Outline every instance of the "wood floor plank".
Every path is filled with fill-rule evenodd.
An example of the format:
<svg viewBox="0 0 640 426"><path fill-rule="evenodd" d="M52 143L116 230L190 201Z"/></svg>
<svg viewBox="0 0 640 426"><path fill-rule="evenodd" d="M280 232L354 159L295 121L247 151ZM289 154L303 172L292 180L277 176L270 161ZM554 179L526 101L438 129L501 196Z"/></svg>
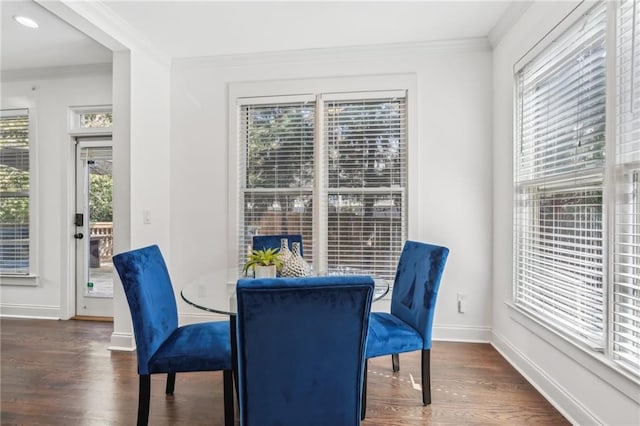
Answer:
<svg viewBox="0 0 640 426"><path fill-rule="evenodd" d="M137 409L138 381L135 352L112 352L107 349L113 327L112 323L83 321L59 321L3 318L0 322L0 424L5 425L135 425ZM465 425L569 425L568 421L488 344L434 342L432 350L432 405L422 406L420 391L413 388L420 380L420 352L400 354L400 372L392 373L390 357L381 357L369 360L367 414L362 426ZM223 425L222 372L177 374L175 395L164 395L165 375L152 375L150 425Z"/></svg>

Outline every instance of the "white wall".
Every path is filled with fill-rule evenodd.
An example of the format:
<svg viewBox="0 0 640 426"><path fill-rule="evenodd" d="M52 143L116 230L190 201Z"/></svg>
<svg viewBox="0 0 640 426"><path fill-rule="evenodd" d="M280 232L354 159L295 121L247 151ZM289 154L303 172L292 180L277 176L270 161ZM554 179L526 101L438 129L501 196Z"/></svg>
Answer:
<svg viewBox="0 0 640 426"><path fill-rule="evenodd" d="M73 280L74 252L75 241L72 237L74 230L70 208L74 202L75 191L74 160L74 146L68 132L68 107L74 106L111 104L111 71L85 73L80 68L67 75L60 75L55 78L35 77L1 81L1 108L15 108L28 107L34 112L35 132L30 141L36 155L33 184L37 193L35 204L37 219L34 228L37 241L37 263L32 269L37 276L35 280L36 286L16 286L8 284L9 280L5 277L0 288L0 315L30 316L56 318L64 317L65 303L61 296L67 292L62 288ZM15 277L11 282L19 282ZM22 279L23 283L32 280Z"/></svg>
<svg viewBox="0 0 640 426"><path fill-rule="evenodd" d="M176 287L210 274L223 295L227 282L227 270L237 262L229 254L227 230L234 222L227 214L228 168L236 166L228 164L228 87L229 83L347 76L414 73L417 80L417 137L409 142L419 157L415 163L420 166L410 171L409 198L417 201L409 216L410 238L449 246L451 251L441 287L435 321L435 339L475 340L488 341L491 315L491 134L491 54L486 41L474 40L460 43L420 45L289 53L178 61L173 63L171 85L171 209L170 226L172 255L170 270ZM456 292L468 293L468 312L457 314ZM180 309L182 322L200 314L182 302Z"/></svg>
<svg viewBox="0 0 640 426"><path fill-rule="evenodd" d="M493 269L494 273L493 296L492 342L515 366L521 372L573 422L579 424L636 425L640 423L640 387L625 375L618 373L606 365L599 356L591 355L561 339L519 314L508 305L512 298L512 284L513 176L512 126L513 116L513 65L572 9L578 2L535 2L494 49L493 71L494 97L493 119L494 125L493 158L494 170Z"/></svg>
<svg viewBox="0 0 640 426"><path fill-rule="evenodd" d="M168 261L170 256L169 227L169 110L170 62L164 55L151 45L133 28L99 2L68 2L64 0L36 0L39 4L113 51L114 55L113 71L114 157L114 253L158 243ZM114 276L114 328L110 344L110 349L134 349L135 345L127 302L117 276ZM143 224L143 210L149 210L151 223Z"/></svg>

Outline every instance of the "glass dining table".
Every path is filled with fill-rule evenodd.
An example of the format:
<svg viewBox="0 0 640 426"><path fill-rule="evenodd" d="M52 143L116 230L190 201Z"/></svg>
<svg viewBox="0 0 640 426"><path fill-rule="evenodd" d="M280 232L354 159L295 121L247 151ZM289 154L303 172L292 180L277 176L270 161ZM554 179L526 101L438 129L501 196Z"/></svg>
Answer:
<svg viewBox="0 0 640 426"><path fill-rule="evenodd" d="M181 291L181 297L187 303L195 307L209 312L228 315L230 323L230 334L232 362L232 366L234 374L234 380L237 393L237 350L236 321L237 305L235 289L235 283L228 285L226 289L221 291L219 285L215 285L213 281L207 280L196 280L186 285ZM372 276L374 280L374 290L373 301L379 300L388 294L390 287L389 280ZM356 275L357 273L352 270L346 269L339 269L325 275ZM369 275L362 273L358 275Z"/></svg>
<svg viewBox="0 0 640 426"><path fill-rule="evenodd" d="M237 307L235 291L235 284L227 287L226 294L221 294L220 288L210 282L199 280L186 285L181 291L181 296L184 301L197 308L210 312L217 313L234 317L237 311ZM372 277L375 283L373 301L379 300L388 294L390 286L388 280L380 278ZM331 275L340 275L336 273Z"/></svg>

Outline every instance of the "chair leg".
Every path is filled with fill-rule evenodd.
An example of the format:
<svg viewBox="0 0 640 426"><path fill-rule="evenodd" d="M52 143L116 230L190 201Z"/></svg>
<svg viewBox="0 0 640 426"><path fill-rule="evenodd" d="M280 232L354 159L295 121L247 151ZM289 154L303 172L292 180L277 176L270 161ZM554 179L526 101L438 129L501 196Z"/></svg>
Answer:
<svg viewBox="0 0 640 426"><path fill-rule="evenodd" d="M173 373L168 373L167 377L166 392L167 395L171 395L174 393L175 383L176 374L175 372Z"/></svg>
<svg viewBox="0 0 640 426"><path fill-rule="evenodd" d="M367 388L368 361L369 360L365 359L363 377L362 397L361 399L361 420L365 420L366 410Z"/></svg>
<svg viewBox="0 0 640 426"><path fill-rule="evenodd" d="M150 397L150 375L139 375L139 396L138 413L137 426L147 426L148 424L149 413Z"/></svg>
<svg viewBox="0 0 640 426"><path fill-rule="evenodd" d="M398 372L400 367L399 364L399 354L392 354L392 368L393 372Z"/></svg>
<svg viewBox="0 0 640 426"><path fill-rule="evenodd" d="M235 421L234 420L234 400L233 395L234 389L233 381L234 379L232 370L223 370L223 389L224 411L225 426L233 426Z"/></svg>
<svg viewBox="0 0 640 426"><path fill-rule="evenodd" d="M426 405L431 404L431 393L430 370L430 349L422 349L422 384L423 404Z"/></svg>

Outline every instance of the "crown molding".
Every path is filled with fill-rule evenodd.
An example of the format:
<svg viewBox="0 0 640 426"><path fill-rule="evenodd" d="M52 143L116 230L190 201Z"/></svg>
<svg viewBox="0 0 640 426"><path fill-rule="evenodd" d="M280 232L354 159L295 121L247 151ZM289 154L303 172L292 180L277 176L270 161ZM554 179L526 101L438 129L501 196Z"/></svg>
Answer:
<svg viewBox="0 0 640 426"><path fill-rule="evenodd" d="M112 75L112 63L101 63L99 64L91 64L55 67L33 68L9 70L2 70L0 73L0 79L4 82L12 81L35 80L51 79L86 76L91 75Z"/></svg>
<svg viewBox="0 0 640 426"><path fill-rule="evenodd" d="M169 67L171 63L170 59L163 51L153 44L143 35L119 15L109 8L103 0L84 1L70 0L34 0L40 5L113 51L131 50L144 52L161 65Z"/></svg>
<svg viewBox="0 0 640 426"><path fill-rule="evenodd" d="M494 27L489 31L488 38L491 45L494 49L496 47L507 33L533 3L531 0L519 0L511 3Z"/></svg>
<svg viewBox="0 0 640 426"><path fill-rule="evenodd" d="M252 53L232 55L205 56L201 57L177 58L173 59L172 64L187 64L204 63L218 67L229 67L258 65L267 63L275 64L316 61L320 62L328 60L339 61L359 61L366 58L412 55L416 56L433 53L460 51L476 52L481 51L491 51L491 45L486 37L475 38L409 43L400 43L331 48Z"/></svg>

